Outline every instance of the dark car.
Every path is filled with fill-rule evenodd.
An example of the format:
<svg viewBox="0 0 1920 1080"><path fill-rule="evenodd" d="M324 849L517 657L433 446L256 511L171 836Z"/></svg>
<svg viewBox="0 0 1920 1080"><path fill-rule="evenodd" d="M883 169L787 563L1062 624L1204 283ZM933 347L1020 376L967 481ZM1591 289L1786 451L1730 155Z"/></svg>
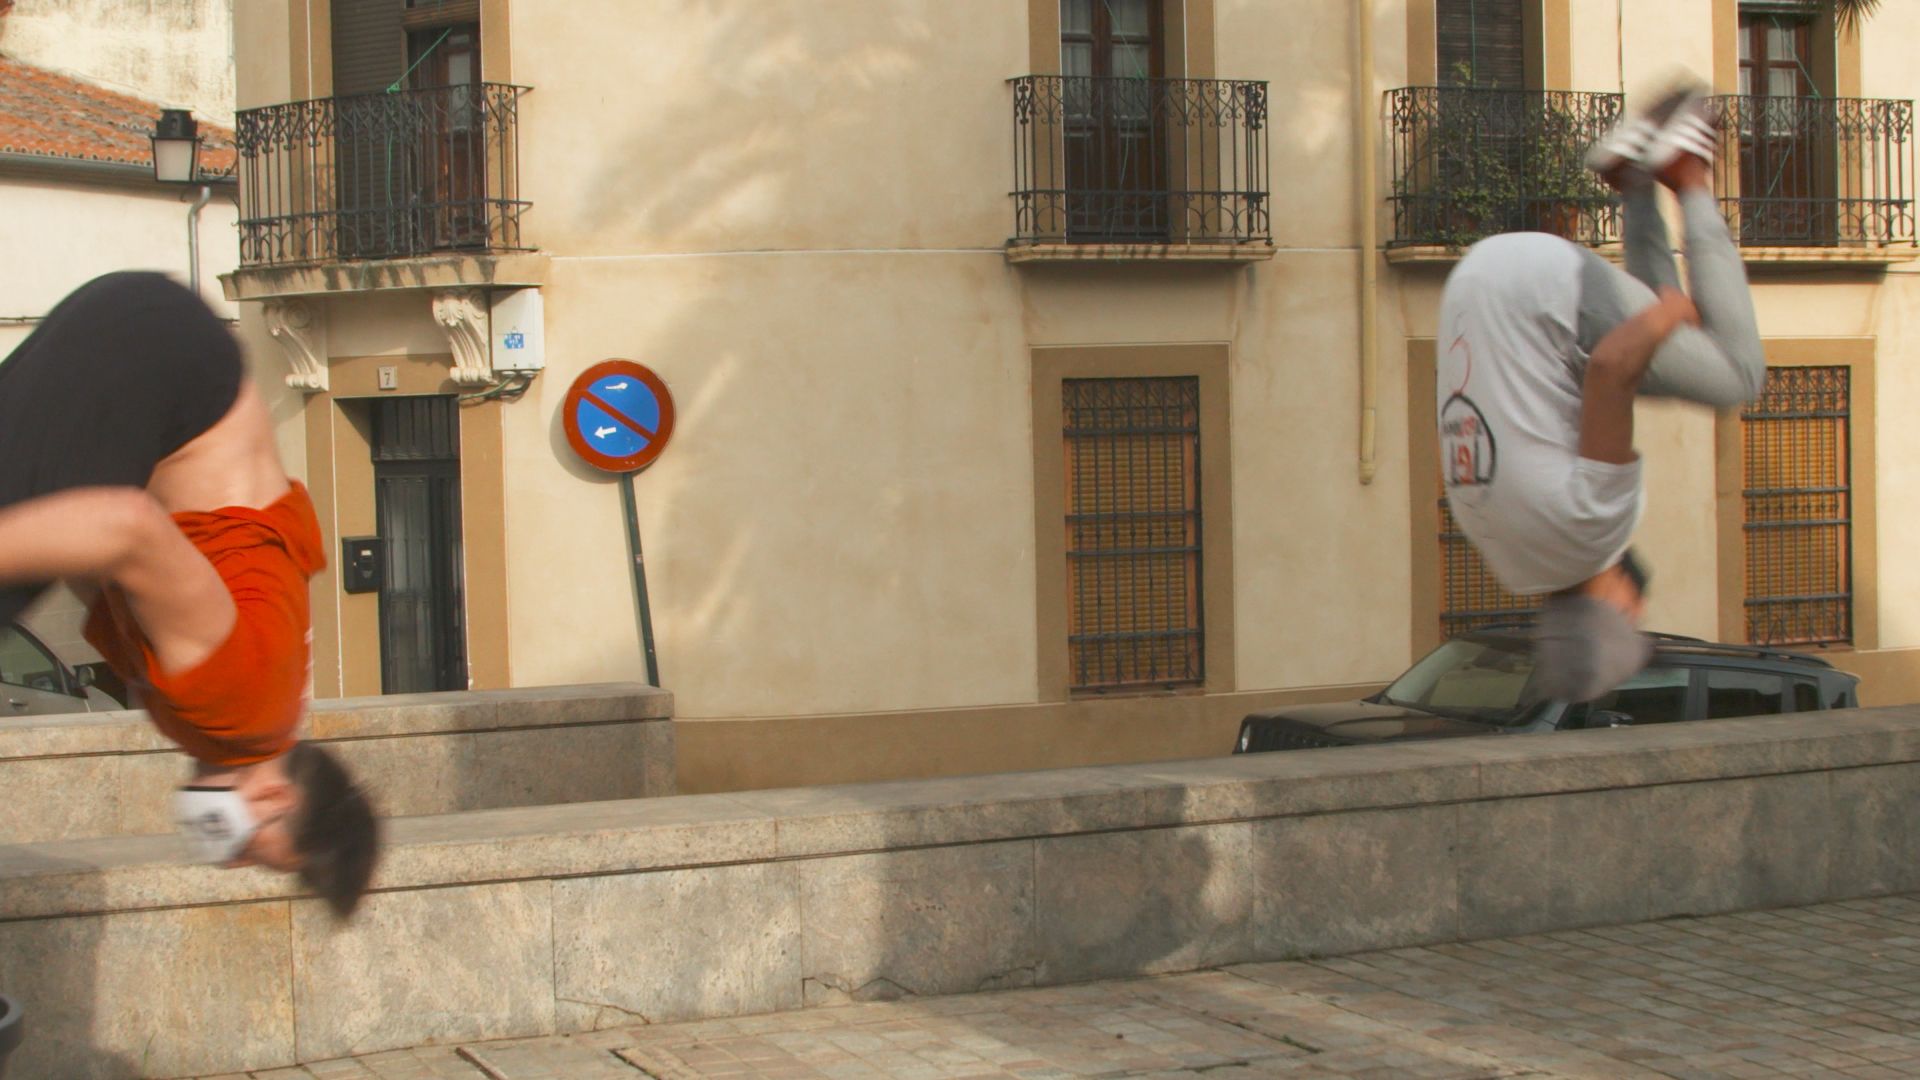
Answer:
<svg viewBox="0 0 1920 1080"><path fill-rule="evenodd" d="M1353 702L1285 707L1251 713L1243 720L1234 753L1245 753L1331 747L1382 742L1542 732L1775 714L1857 707L1857 678L1814 656L1772 648L1721 644L1674 635L1654 634L1655 653L1649 667L1597 701L1578 704L1538 698L1528 691L1533 669L1530 632L1526 627L1501 627L1464 633L1446 641L1377 695Z"/></svg>

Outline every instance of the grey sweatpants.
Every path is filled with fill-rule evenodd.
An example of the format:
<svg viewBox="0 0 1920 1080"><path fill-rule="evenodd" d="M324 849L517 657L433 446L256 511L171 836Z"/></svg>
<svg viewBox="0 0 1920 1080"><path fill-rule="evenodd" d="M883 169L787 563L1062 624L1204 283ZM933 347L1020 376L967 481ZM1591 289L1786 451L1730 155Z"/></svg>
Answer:
<svg viewBox="0 0 1920 1080"><path fill-rule="evenodd" d="M1639 391L1644 395L1679 398L1725 410L1757 399L1764 385L1765 363L1743 262L1712 194L1699 190L1680 195L1684 238L1692 287L1689 294L1701 317L1701 326L1682 325L1656 351ZM1657 198L1657 187L1650 182L1624 195L1625 272L1585 247L1577 328L1577 345L1588 354L1606 333L1655 302L1658 286L1682 287Z"/></svg>

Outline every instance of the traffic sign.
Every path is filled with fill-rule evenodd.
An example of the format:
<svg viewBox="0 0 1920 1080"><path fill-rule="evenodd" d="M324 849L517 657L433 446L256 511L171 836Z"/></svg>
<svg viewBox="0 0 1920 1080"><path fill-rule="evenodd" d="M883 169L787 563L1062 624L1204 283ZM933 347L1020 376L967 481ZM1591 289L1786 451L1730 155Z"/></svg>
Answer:
<svg viewBox="0 0 1920 1080"><path fill-rule="evenodd" d="M618 359L601 362L583 372L570 386L563 406L562 421L568 441L577 454L590 465L608 472L629 473L645 468L662 452L672 433L675 413L671 395L659 377L646 367L632 361Z"/></svg>

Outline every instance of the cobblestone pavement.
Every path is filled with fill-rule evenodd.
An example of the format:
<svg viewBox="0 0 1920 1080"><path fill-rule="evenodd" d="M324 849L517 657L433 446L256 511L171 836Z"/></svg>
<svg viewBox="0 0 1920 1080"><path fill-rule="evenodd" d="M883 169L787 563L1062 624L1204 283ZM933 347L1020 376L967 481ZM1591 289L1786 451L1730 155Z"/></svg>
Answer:
<svg viewBox="0 0 1920 1080"><path fill-rule="evenodd" d="M1153 978L816 1009L728 1020L660 1024L571 1036L400 1051L251 1074L260 1080L912 1080L995 1078L1013 1080L1328 1080L1487 1080L1498 1077L1598 1080L1920 1077L1920 897L1901 897L1389 951Z"/></svg>

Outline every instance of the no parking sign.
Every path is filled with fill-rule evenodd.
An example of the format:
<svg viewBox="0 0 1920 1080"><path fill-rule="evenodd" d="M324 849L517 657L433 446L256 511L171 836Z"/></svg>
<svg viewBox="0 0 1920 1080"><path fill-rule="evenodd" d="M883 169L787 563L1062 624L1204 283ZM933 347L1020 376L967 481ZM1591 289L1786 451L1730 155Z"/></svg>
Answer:
<svg viewBox="0 0 1920 1080"><path fill-rule="evenodd" d="M633 479L634 474L652 463L664 449L673 431L675 413L672 397L663 381L649 369L630 360L612 359L590 367L571 384L562 407L562 425L570 445L585 462L599 469L620 474L639 630L649 684L660 686Z"/></svg>
<svg viewBox="0 0 1920 1080"><path fill-rule="evenodd" d="M587 463L608 472L629 473L645 468L663 451L672 433L675 412L672 398L663 381L648 368L629 360L613 359L599 363L583 372L570 387L563 408L563 425L571 447Z"/></svg>

